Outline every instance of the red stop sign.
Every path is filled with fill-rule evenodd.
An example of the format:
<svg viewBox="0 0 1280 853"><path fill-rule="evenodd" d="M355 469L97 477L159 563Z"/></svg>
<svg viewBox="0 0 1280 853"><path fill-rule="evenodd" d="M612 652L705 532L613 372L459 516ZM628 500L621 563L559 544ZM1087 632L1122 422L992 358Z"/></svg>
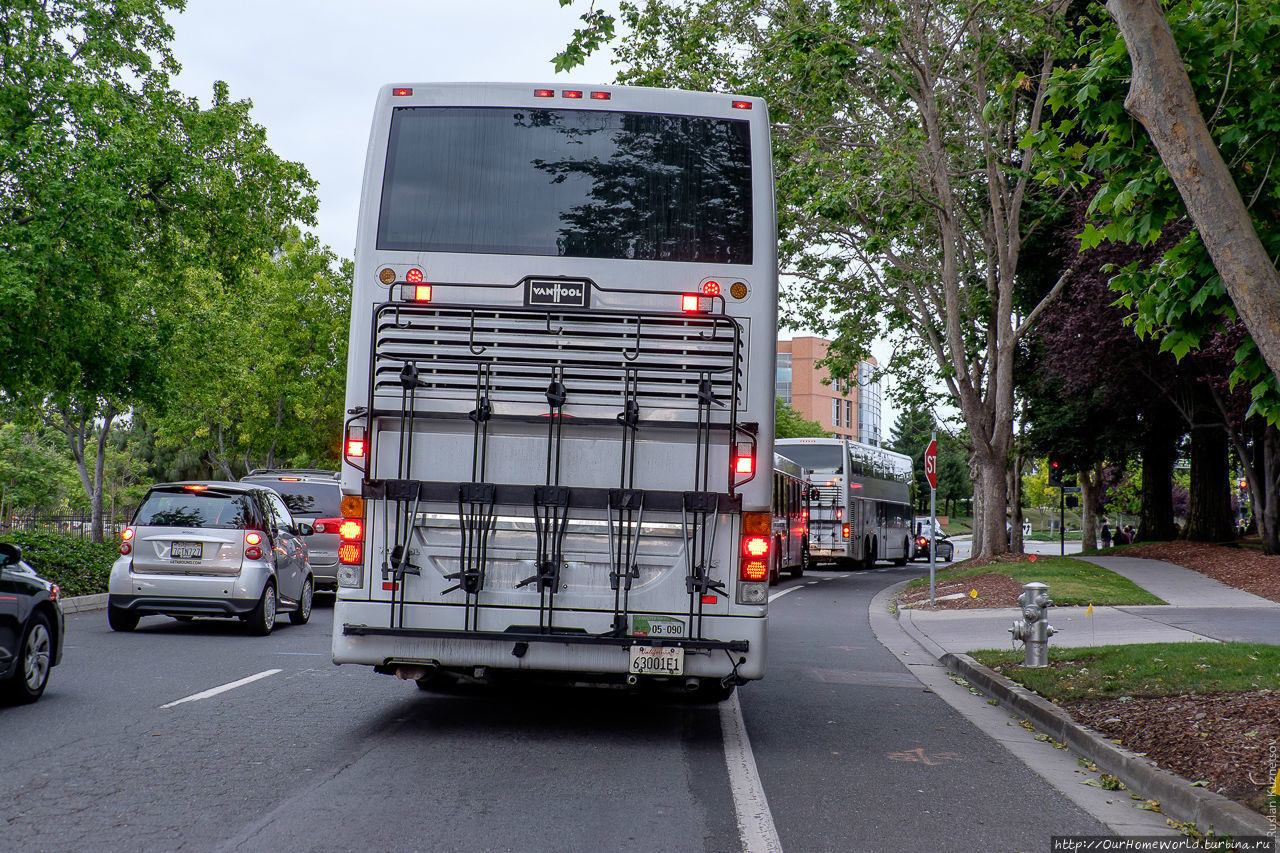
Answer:
<svg viewBox="0 0 1280 853"><path fill-rule="evenodd" d="M937 490L937 444L936 439L930 442L925 452L924 459L924 465L925 475L931 489Z"/></svg>

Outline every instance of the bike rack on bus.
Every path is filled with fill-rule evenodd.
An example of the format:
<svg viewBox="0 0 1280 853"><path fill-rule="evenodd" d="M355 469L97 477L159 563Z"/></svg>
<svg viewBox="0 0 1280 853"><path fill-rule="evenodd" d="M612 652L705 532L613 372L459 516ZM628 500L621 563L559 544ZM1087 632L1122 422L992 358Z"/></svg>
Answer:
<svg viewBox="0 0 1280 853"><path fill-rule="evenodd" d="M736 440L745 434L754 445L754 431L739 423L741 329L726 313L701 313L696 319L710 324L695 333L704 341L732 335L728 399L717 398L710 370L698 373L696 421L662 421L662 427L694 429L696 462L689 492L635 489L637 436L645 424L639 398L646 334L661 335L665 319L689 319L674 313L551 310L503 305L488 309L440 303L423 304L389 301L374 307L367 415L370 423L363 492L367 498L384 501L384 521L392 547L383 565L383 578L393 581L391 632L422 634L422 630L404 628L405 574L421 574L408 558L421 504L455 502L460 535L459 570L444 577L456 582L442 593L464 592L464 629L430 629L429 635L480 637L479 615L497 506L530 506L536 541L535 574L516 583L517 588L536 584L539 594L539 624L516 632L552 640L570 636L554 625L555 597L562 581L564 539L573 508L604 510L607 519L611 586L615 594L612 626L606 637L627 641L630 591L640 575L637 559L646 511L680 513L685 549L690 624L687 638L672 638L663 644L742 649L743 641L726 644L704 638L702 622L707 599L727 595L725 582L712 576L717 515L741 508L732 470L725 491L711 489L712 433L725 433L731 463ZM622 429L618 488L561 486L560 451L569 381L563 360L553 364L546 389L547 449L544 486L487 482L490 425L497 420L533 420L527 415L500 412L493 400L495 359L477 333L478 319L501 316L537 317L548 336L560 337L575 318L620 318L626 327L621 380L621 411L612 419L577 418L575 424L615 424ZM447 411L419 412L420 361L475 369L474 408L464 416L472 421L472 481L459 483L420 479L412 469L414 428L418 419L459 417ZM446 312L467 322L462 352L446 357L434 352L400 356L378 352L379 324L386 315L392 329L411 329L416 319ZM382 417L398 419L398 458L394 478L378 477L375 422ZM379 360L402 361L399 409L378 409L376 375ZM502 361L504 367L536 368L536 362ZM377 632L367 626L345 626L346 633Z"/></svg>

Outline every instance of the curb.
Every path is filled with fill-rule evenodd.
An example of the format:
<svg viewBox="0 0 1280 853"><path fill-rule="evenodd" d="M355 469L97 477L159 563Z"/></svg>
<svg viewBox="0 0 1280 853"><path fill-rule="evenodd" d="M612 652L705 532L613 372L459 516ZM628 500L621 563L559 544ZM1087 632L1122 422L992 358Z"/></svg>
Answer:
<svg viewBox="0 0 1280 853"><path fill-rule="evenodd" d="M1275 829L1267 818L1220 794L1192 784L1181 777L1159 768L1144 757L1120 746L1075 721L1065 710L1026 688L984 666L967 654L947 652L919 632L909 619L903 620L896 606L894 612L900 626L926 651L1009 711L1028 720L1037 730L1065 744L1074 752L1120 780L1130 790L1147 799L1158 800L1162 812L1178 821L1193 822L1200 832L1234 836L1271 836Z"/></svg>
<svg viewBox="0 0 1280 853"><path fill-rule="evenodd" d="M108 593L71 597L62 599L62 607L64 614L70 614L105 609L107 605Z"/></svg>

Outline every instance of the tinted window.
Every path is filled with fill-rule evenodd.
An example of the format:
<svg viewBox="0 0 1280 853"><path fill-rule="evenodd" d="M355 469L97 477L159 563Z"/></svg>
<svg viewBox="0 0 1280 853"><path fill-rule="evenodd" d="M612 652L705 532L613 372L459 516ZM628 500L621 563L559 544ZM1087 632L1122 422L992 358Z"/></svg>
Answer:
<svg viewBox="0 0 1280 853"><path fill-rule="evenodd" d="M292 514L301 516L336 517L340 515L340 503L341 493L338 484L312 484L297 482L281 482L274 480L256 480L256 482L269 486L281 495L287 507Z"/></svg>
<svg viewBox="0 0 1280 853"><path fill-rule="evenodd" d="M189 492L184 490L180 492L150 492L135 518L134 524L140 526L155 526L230 529L240 529L246 527L246 520L252 517L243 497Z"/></svg>
<svg viewBox="0 0 1280 853"><path fill-rule="evenodd" d="M394 109L378 229L378 248L391 250L520 254L621 259L752 263L752 223L749 130L747 121L606 111L452 107Z"/></svg>
<svg viewBox="0 0 1280 853"><path fill-rule="evenodd" d="M842 473L843 445L837 444L823 445L808 444L804 445L775 445L775 452L816 473Z"/></svg>

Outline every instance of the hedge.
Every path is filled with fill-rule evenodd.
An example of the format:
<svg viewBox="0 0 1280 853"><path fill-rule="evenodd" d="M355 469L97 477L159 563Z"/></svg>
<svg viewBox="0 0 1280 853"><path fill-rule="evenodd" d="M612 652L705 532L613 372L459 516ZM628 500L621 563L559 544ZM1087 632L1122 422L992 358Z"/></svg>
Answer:
<svg viewBox="0 0 1280 853"><path fill-rule="evenodd" d="M23 559L42 577L59 585L63 596L77 596L107 592L109 575L113 562L119 556L118 545L113 543L96 544L77 535L32 531L12 531L0 537L0 541L17 544L23 550Z"/></svg>

